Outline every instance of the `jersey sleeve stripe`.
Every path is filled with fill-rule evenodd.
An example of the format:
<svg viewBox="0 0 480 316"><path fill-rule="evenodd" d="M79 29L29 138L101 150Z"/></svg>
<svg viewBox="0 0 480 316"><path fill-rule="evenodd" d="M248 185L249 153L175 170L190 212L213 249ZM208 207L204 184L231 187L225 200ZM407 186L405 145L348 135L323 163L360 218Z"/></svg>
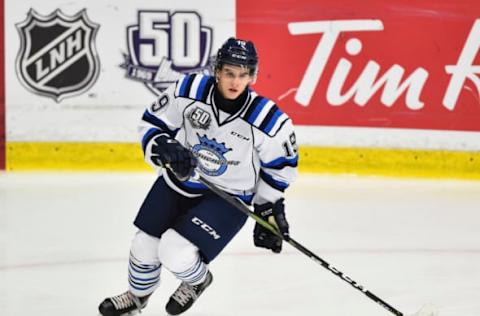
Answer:
<svg viewBox="0 0 480 316"><path fill-rule="evenodd" d="M260 176L263 181L273 188L279 191L283 192L288 188L289 184L285 182L274 179L273 177L264 171L262 170L260 170Z"/></svg>
<svg viewBox="0 0 480 316"><path fill-rule="evenodd" d="M232 195L240 199L244 202L249 205L251 205L252 202L254 197L254 194L246 195L240 195L236 194L238 195Z"/></svg>
<svg viewBox="0 0 480 316"><path fill-rule="evenodd" d="M201 183L197 182L194 182L189 180L182 182L176 178L176 176L169 170L167 170L167 176L168 178L173 184L175 186L179 189L184 191L189 194L202 194L208 191L208 187L207 187Z"/></svg>
<svg viewBox="0 0 480 316"><path fill-rule="evenodd" d="M262 162L261 161L261 166L265 168L274 169L275 169L279 170L284 168L285 167L297 167L298 165L298 155L294 156L296 157L290 158L284 157L280 157L272 161L266 163Z"/></svg>
<svg viewBox="0 0 480 316"><path fill-rule="evenodd" d="M206 101L208 100L207 99L211 89L214 84L215 81L213 77L208 77L208 79L205 84L203 88L202 95L201 93L200 101L204 103L210 103Z"/></svg>
<svg viewBox="0 0 480 316"><path fill-rule="evenodd" d="M192 82L188 96L191 100L192 99L196 100L198 98L196 98L199 87L200 84L203 77L204 76L198 75L193 75L191 76L195 76L195 77Z"/></svg>
<svg viewBox="0 0 480 316"><path fill-rule="evenodd" d="M283 113L275 104L269 111L268 113L263 120L259 127L259 129L263 131L268 134L272 129L275 124Z"/></svg>
<svg viewBox="0 0 480 316"><path fill-rule="evenodd" d="M289 120L288 115L283 112L273 101L266 98L260 96L256 96L253 100L243 116L244 121L245 120L263 132L272 137L277 134L282 127L285 122Z"/></svg>
<svg viewBox="0 0 480 316"><path fill-rule="evenodd" d="M262 110L268 102L269 100L265 98L262 98L256 105L251 114L247 119L247 120L250 124L254 124L255 121L259 115Z"/></svg>
<svg viewBox="0 0 480 316"><path fill-rule="evenodd" d="M279 119L284 113L277 108L277 109L272 116L266 125L264 130L265 130L266 133L270 133L275 125L278 121Z"/></svg>
<svg viewBox="0 0 480 316"><path fill-rule="evenodd" d="M204 103L210 103L207 100L208 96L215 81L213 77L211 76L199 74L192 74L186 76L180 80L176 90L178 97L188 98L194 100L200 101Z"/></svg>
<svg viewBox="0 0 480 316"><path fill-rule="evenodd" d="M251 115L254 110L259 102L262 100L262 97L258 96L256 96L251 103L244 116L243 115L244 119L248 121L248 119Z"/></svg>
<svg viewBox="0 0 480 316"><path fill-rule="evenodd" d="M204 101L203 100L203 97L205 88L209 79L210 78L206 76L202 76L202 77L198 86L198 90L197 88L195 99Z"/></svg>
<svg viewBox="0 0 480 316"><path fill-rule="evenodd" d="M147 111L145 111L141 119L155 126L163 132L168 134L170 136L174 138L179 129L173 130L169 129L169 127L160 119L151 114Z"/></svg>
<svg viewBox="0 0 480 316"><path fill-rule="evenodd" d="M285 122L289 120L288 114L282 113L275 121L272 125L271 129L268 131L269 135L273 135L277 133L282 127Z"/></svg>
<svg viewBox="0 0 480 316"><path fill-rule="evenodd" d="M261 110L254 121L253 120L253 125L257 127L258 128L265 119L272 108L273 107L275 106L275 103L272 101L268 99L265 99L266 101L261 109Z"/></svg>
<svg viewBox="0 0 480 316"><path fill-rule="evenodd" d="M265 129L265 128L268 124L272 118L275 112L277 111L278 107L274 104L270 109L264 118L261 122L259 126L259 130L260 128L263 132Z"/></svg>
<svg viewBox="0 0 480 316"><path fill-rule="evenodd" d="M183 77L182 83L180 87L179 94L180 97L189 97L191 87L194 79L195 79L196 75L197 74L192 74L194 75L189 75L184 78Z"/></svg>
<svg viewBox="0 0 480 316"><path fill-rule="evenodd" d="M159 129L155 128L150 128L145 134L142 139L142 148L144 153L145 153L147 145L152 138L158 135L163 134Z"/></svg>
<svg viewBox="0 0 480 316"><path fill-rule="evenodd" d="M182 182L182 185L189 188L194 189L200 189L207 190L208 188L203 184L198 182L194 182L189 180Z"/></svg>

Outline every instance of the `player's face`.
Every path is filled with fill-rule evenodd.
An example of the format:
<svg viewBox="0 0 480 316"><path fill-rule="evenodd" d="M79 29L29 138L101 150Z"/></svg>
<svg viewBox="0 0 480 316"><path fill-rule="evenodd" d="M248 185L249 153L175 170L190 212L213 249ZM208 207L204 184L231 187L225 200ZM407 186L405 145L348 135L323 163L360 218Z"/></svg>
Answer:
<svg viewBox="0 0 480 316"><path fill-rule="evenodd" d="M232 100L237 98L246 88L249 84L253 82L254 77L249 74L249 69L243 67L225 64L220 70L217 70L216 75L218 80L217 85L220 92L224 98Z"/></svg>

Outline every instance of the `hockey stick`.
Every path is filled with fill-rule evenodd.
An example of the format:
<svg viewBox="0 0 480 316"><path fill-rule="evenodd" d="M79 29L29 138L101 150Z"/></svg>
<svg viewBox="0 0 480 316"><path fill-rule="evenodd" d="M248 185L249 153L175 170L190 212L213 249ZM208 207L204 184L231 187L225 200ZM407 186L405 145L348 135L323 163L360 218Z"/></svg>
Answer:
<svg viewBox="0 0 480 316"><path fill-rule="evenodd" d="M202 177L197 174L196 178L198 181L206 186L213 192L244 213L255 220L259 224L281 238L286 242L287 242L295 248L346 282L356 289L360 291L372 300L393 314L399 316L404 316L404 314L368 290L362 285L352 279L343 273L296 241L291 237L287 240L279 233L275 227L257 215L245 204L237 198L223 191ZM424 306L421 310L414 314L414 316L435 316L436 312L432 306Z"/></svg>

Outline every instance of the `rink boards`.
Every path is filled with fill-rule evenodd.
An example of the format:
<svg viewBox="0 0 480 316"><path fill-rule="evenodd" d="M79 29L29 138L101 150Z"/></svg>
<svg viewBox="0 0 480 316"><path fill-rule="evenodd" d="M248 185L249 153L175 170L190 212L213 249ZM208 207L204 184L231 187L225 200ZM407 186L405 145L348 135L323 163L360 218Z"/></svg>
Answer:
<svg viewBox="0 0 480 316"><path fill-rule="evenodd" d="M401 177L480 179L480 155L476 153L456 151L416 150L401 149L361 148L318 147L301 146L299 168L300 172L319 173L375 175ZM143 160L140 144L130 143L28 143L16 142L8 145L7 150L8 159L7 170L16 171L54 170L97 171L102 170L113 171L149 171L153 170Z"/></svg>

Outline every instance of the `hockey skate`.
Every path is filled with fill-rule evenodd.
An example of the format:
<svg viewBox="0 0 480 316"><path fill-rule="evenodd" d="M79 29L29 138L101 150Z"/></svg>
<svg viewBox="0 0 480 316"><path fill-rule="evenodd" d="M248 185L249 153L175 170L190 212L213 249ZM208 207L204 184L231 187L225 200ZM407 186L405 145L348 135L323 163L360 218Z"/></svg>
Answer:
<svg viewBox="0 0 480 316"><path fill-rule="evenodd" d="M203 292L213 281L213 277L210 271L209 271L204 282L200 284L196 285L191 285L187 283L183 282L180 285L170 298L166 306L166 310L169 315L178 315L188 310Z"/></svg>
<svg viewBox="0 0 480 316"><path fill-rule="evenodd" d="M147 304L148 299L150 295L143 297L136 297L128 291L125 293L105 299L99 306L99 311L101 315L106 316L116 316L131 315L141 311Z"/></svg>

